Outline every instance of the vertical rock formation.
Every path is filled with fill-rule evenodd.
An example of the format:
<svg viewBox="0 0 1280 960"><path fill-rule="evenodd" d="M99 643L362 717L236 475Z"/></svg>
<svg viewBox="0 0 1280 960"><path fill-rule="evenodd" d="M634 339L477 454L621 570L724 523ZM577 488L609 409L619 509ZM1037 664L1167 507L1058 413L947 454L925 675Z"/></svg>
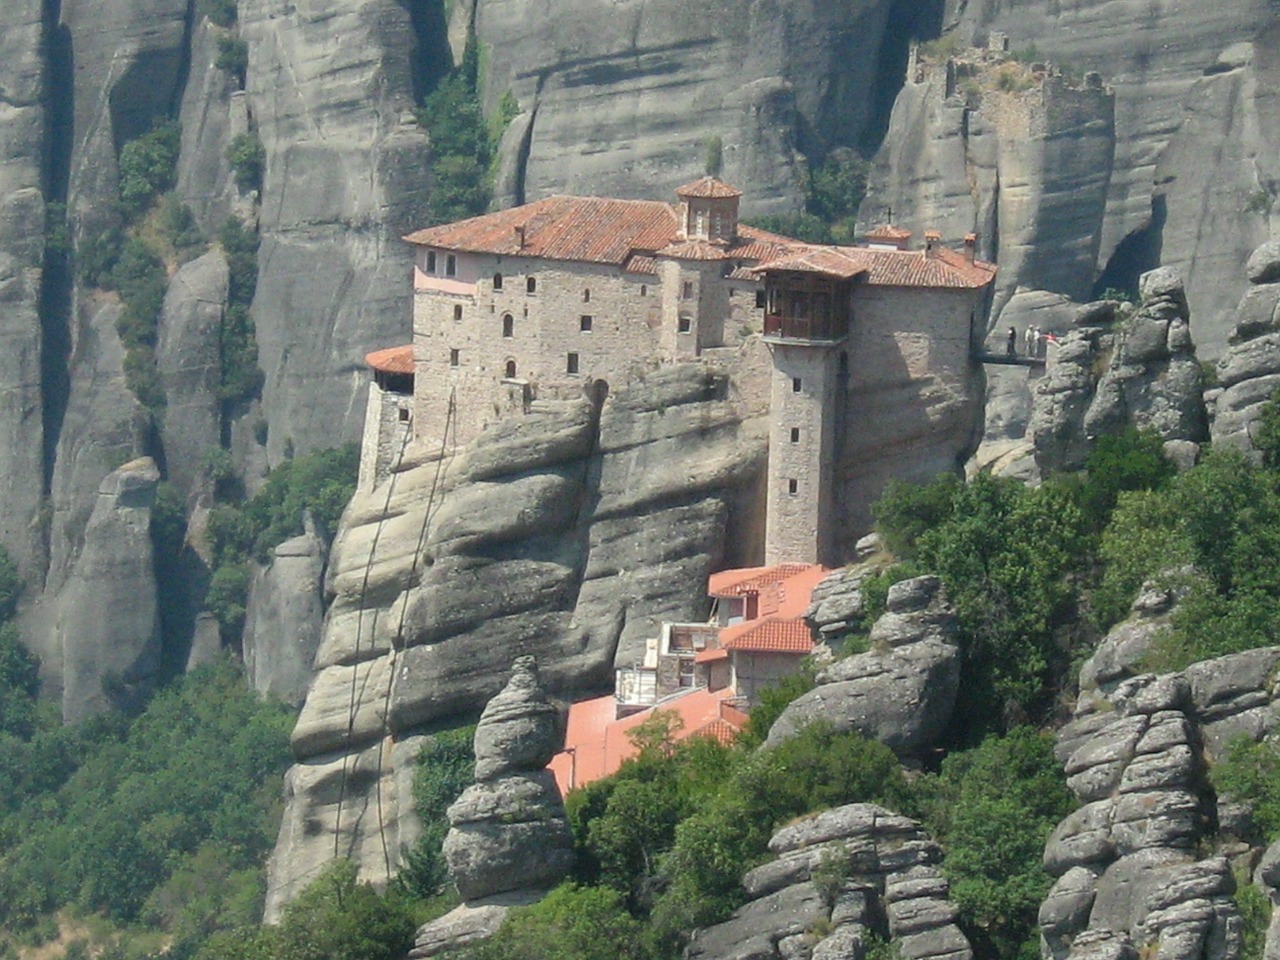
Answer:
<svg viewBox="0 0 1280 960"><path fill-rule="evenodd" d="M959 682L960 656L954 641L957 621L938 576L922 576L897 583L890 589L885 612L875 623L869 635L872 650L840 660L818 673L818 686L790 703L771 727L768 742L771 746L797 735L806 726L820 718L839 731L853 731L886 744L898 754L912 757L928 749L944 731L952 713Z"/></svg>
<svg viewBox="0 0 1280 960"><path fill-rule="evenodd" d="M5 490L0 511L0 542L13 556L24 575L38 574L40 551L37 526L44 480L42 406L42 356L39 312L44 252L43 154L46 138L44 45L47 41L40 0L15 0L0 10L0 87L4 92L0 131L0 251L0 340L5 346L0 352L0 489Z"/></svg>
<svg viewBox="0 0 1280 960"><path fill-rule="evenodd" d="M573 841L555 779L545 766L563 744L557 712L539 683L536 662L532 657L517 657L509 684L487 704L477 727L475 741L476 783L465 791L447 811L451 827L442 847L453 880L464 902L524 889L549 889L566 876L573 865Z"/></svg>
<svg viewBox="0 0 1280 960"><path fill-rule="evenodd" d="M322 632L324 616L323 588L327 549L308 514L304 534L285 541L275 548L269 565L255 572L248 599L242 644L247 677L256 690L299 706L305 698Z"/></svg>
<svg viewBox="0 0 1280 960"><path fill-rule="evenodd" d="M421 223L430 186L428 139L413 120L412 60L419 54L409 11L394 0L302 0L240 0L240 31L249 48L247 97L252 130L265 147L266 161L261 197L258 287L252 310L265 382L261 406L270 424L268 451L274 463L281 459L288 440L300 451L357 436L362 426L365 391L362 358L372 345L402 341L409 325L411 250L398 238Z"/></svg>
<svg viewBox="0 0 1280 960"><path fill-rule="evenodd" d="M1249 258L1247 269L1251 286L1239 302L1235 312L1231 344L1217 365L1217 387L1206 395L1213 416L1211 433L1214 445L1233 448L1257 457L1252 438L1263 407L1280 386L1280 242L1272 241L1259 247Z"/></svg>
<svg viewBox="0 0 1280 960"><path fill-rule="evenodd" d="M383 881L399 864L398 822L412 816L412 798L392 784L392 770L413 759L398 747L435 722L464 715L497 692L513 656L534 655L544 665L543 680L552 691L598 691L610 684L615 663L633 663L662 619L681 621L704 615L706 577L727 562L752 560L759 527L751 506L766 454L760 423L730 392L726 377L703 365L662 367L604 401L540 401L525 415L501 420L456 458L403 464L383 486L353 498L333 547L326 585L331 597L311 687L291 740L298 762L286 778L287 809L269 871L268 917L273 917L336 852L358 862L363 877Z"/></svg>
<svg viewBox="0 0 1280 960"><path fill-rule="evenodd" d="M685 955L692 960L781 960L800 957L822 960L862 957L874 938L888 941L902 960L970 960L973 954L967 938L955 923L956 911L948 899L949 885L939 866L943 853L917 822L872 804L851 804L819 813L776 831L768 847L778 858L747 873L742 882L750 900L725 922L695 933Z"/></svg>
<svg viewBox="0 0 1280 960"><path fill-rule="evenodd" d="M523 202L558 192L634 197L704 174L709 142L720 142L726 179L751 185L747 213L787 212L800 206L800 152L854 143L870 121L890 0L793 0L745 5L727 0L690 5L679 0L604 5L576 0L475 0L474 31L486 54L486 109L492 111L509 92L521 110L503 142L500 180L503 204Z"/></svg>
<svg viewBox="0 0 1280 960"><path fill-rule="evenodd" d="M1082 308L1074 331L1061 341L1053 370L1038 383L1030 428L1034 435L1036 462L1042 472L1081 469L1094 436L1119 432L1129 427L1154 431L1165 440L1182 440L1200 443L1208 438L1207 415L1202 398L1203 376L1191 340L1188 310L1181 280L1173 270L1161 268L1141 277L1141 306L1132 311L1108 300Z"/></svg>
<svg viewBox="0 0 1280 960"><path fill-rule="evenodd" d="M1216 807L1206 784L1206 764L1225 757L1228 745L1241 735L1258 742L1276 728L1275 695L1270 678L1280 660L1280 647L1263 648L1194 664L1181 672L1156 676L1141 672L1144 656L1156 635L1167 629L1174 596L1147 586L1136 600L1130 618L1113 628L1081 670L1081 690L1074 717L1058 734L1057 755L1064 765L1069 787L1084 804L1057 827L1045 848L1045 867L1057 880L1040 911L1043 948L1047 957L1142 956L1230 959L1240 955L1240 919L1231 897L1236 885L1228 859L1210 849L1212 826L1232 821L1231 798L1218 797Z"/></svg>
<svg viewBox="0 0 1280 960"><path fill-rule="evenodd" d="M935 228L954 243L970 232L978 233L981 257L1000 264L991 323L1019 288L1044 290L1085 300L1095 278L1116 133L1114 95L1097 74L1076 82L1044 67L1023 64L1002 54L974 50L954 60L917 59L896 101L885 140L874 162L859 220L869 226L882 221L890 210L895 221L918 231Z"/></svg>
<svg viewBox="0 0 1280 960"><path fill-rule="evenodd" d="M75 723L93 714L136 703L156 678L160 660L156 586L150 535L151 508L159 473L150 457L123 465L104 479L84 535L84 543L72 572L56 599L56 634L62 657L64 719Z"/></svg>

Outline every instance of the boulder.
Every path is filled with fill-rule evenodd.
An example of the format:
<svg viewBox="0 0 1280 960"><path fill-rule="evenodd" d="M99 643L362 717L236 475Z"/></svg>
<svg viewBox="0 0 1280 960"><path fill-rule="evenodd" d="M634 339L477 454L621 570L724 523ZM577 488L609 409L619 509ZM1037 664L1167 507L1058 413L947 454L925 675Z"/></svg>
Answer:
<svg viewBox="0 0 1280 960"><path fill-rule="evenodd" d="M535 659L526 655L515 660L510 681L502 691L488 702L477 726L475 737L476 781L485 782L514 771L537 771L542 769L560 749L563 739L558 722L558 711L549 701L540 683Z"/></svg>
<svg viewBox="0 0 1280 960"><path fill-rule="evenodd" d="M1250 255L1245 267L1247 277L1252 284L1272 284L1280 282L1280 241L1270 240L1258 246Z"/></svg>

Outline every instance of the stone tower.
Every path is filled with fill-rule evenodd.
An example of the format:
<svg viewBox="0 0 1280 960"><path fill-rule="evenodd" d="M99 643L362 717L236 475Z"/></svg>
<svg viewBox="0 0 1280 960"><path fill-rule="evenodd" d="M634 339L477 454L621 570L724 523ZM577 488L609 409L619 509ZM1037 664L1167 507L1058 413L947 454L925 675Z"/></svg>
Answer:
<svg viewBox="0 0 1280 960"><path fill-rule="evenodd" d="M847 354L853 281L866 270L855 252L821 247L769 263L765 269L766 303L764 338L772 358L770 450L769 454L765 562L770 565L785 562L834 563L836 446L845 426L837 421L844 406L850 360Z"/></svg>

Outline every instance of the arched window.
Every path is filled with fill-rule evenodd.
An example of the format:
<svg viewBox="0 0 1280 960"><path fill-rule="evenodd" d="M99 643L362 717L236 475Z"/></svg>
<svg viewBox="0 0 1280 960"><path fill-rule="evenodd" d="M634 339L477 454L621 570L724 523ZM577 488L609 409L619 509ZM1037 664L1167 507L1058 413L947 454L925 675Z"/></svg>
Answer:
<svg viewBox="0 0 1280 960"><path fill-rule="evenodd" d="M493 276L493 289L500 292L503 288L503 277L501 273L495 273Z"/></svg>
<svg viewBox="0 0 1280 960"><path fill-rule="evenodd" d="M504 314L502 318L502 336L505 338L511 338L514 334L514 320L511 314Z"/></svg>
<svg viewBox="0 0 1280 960"><path fill-rule="evenodd" d="M535 276L529 276L526 281L526 291L528 294L532 294L536 293L537 282Z"/></svg>
<svg viewBox="0 0 1280 960"><path fill-rule="evenodd" d="M508 379L513 379L516 377L517 367L515 360L507 360L505 367L505 377Z"/></svg>

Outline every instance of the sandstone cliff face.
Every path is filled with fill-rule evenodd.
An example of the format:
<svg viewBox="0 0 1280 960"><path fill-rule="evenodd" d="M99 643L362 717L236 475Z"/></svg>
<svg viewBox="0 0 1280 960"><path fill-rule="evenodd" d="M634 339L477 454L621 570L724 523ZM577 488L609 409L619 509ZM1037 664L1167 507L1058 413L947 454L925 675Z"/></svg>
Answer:
<svg viewBox="0 0 1280 960"><path fill-rule="evenodd" d="M777 830L768 846L777 858L747 873L742 882L750 900L725 922L695 933L685 955L692 960L778 960L797 957L826 960L863 956L873 938L888 941L903 960L938 958L969 960L974 955L967 939L955 923L956 911L948 900L949 885L940 867L942 852L917 822L873 804L850 804L823 812ZM839 876L834 886L822 880L823 873Z"/></svg>
<svg viewBox="0 0 1280 960"><path fill-rule="evenodd" d="M5 491L0 511L0 539L23 569L33 569L40 554L36 525L44 479L41 343L39 312L44 252L43 150L46 134L45 91L42 4L39 0L17 0L0 10L0 89L5 90L0 119L0 270L0 341L6 345L0 353L0 487Z"/></svg>
<svg viewBox="0 0 1280 960"><path fill-rule="evenodd" d="M158 469L148 457L124 465L102 481L73 575L56 599L56 634L62 657L64 719L75 723L95 713L136 703L157 677L160 661L157 595L149 527Z"/></svg>
<svg viewBox="0 0 1280 960"><path fill-rule="evenodd" d="M796 0L747 4L719 0L692 5L676 0L621 5L590 0L476 0L475 35L487 51L486 95L490 109L509 91L522 112L503 144L504 201L521 202L554 193L594 193L624 197L664 195L674 186L703 174L709 138L722 140L724 177L749 186L743 207L747 213L784 212L799 207L798 151L853 142L869 119L887 16L894 5L888 0Z"/></svg>
<svg viewBox="0 0 1280 960"><path fill-rule="evenodd" d="M983 41L995 31L1006 35L1014 51L1034 47L1038 57L1064 64L1076 72L1098 71L1116 93L1116 141L1100 228L1097 268L1105 285L1123 286L1160 262L1180 269L1186 278L1193 313L1197 318L1196 338L1211 358L1221 350L1230 327L1226 317L1235 298L1230 279L1254 245L1269 234L1277 119L1271 82L1277 47L1273 12L1264 0L1252 0L1219 10L1191 0L1174 0L1154 6L1141 0L1089 0L1068 6L1049 0L1012 4L991 0L947 0L947 18L963 38ZM1045 222L1044 250L1054 250L1054 224ZM1082 300L1088 291L1058 290ZM1066 218L1063 225L1072 230L1074 218Z"/></svg>
<svg viewBox="0 0 1280 960"><path fill-rule="evenodd" d="M357 437L363 423L364 381L363 355L372 347L405 340L409 326L411 252L398 238L422 222L429 185L428 136L412 122L413 91L410 61L419 53L408 10L394 0L305 0L241 0L240 31L249 48L247 97L251 122L267 153L261 200L258 288L253 307L261 366L266 375L261 406L270 424L268 454L277 463L289 438L299 451Z"/></svg>
<svg viewBox="0 0 1280 960"><path fill-rule="evenodd" d="M746 560L737 537L754 544L758 521L744 507L764 465L764 435L734 402L724 377L699 364L660 369L599 405L590 400L537 403L528 415L500 422L454 459L416 461L373 492L354 497L334 545L328 573L329 608L311 686L292 738L297 762L287 779L288 806L269 874L268 917L273 916L336 851L355 859L369 879L382 880L399 863L399 818L412 815L412 798L392 782L392 770L405 769L415 753L398 748L433 723L466 715L498 690L515 656L537 656L547 689L566 694L607 689L615 663L634 662L662 619L685 620L705 614L705 577L730 559ZM382 821L391 855L383 853Z"/></svg>
<svg viewBox="0 0 1280 960"><path fill-rule="evenodd" d="M1034 435L1036 461L1042 473L1054 470L1077 470L1083 467L1093 437L1130 428L1152 430L1167 441L1202 442L1208 438L1208 420L1202 396L1203 378L1191 340L1185 293L1180 279L1174 271L1163 268L1145 274L1141 281L1142 304L1135 309L1108 300L1082 307L1074 330L1057 346L1053 370L1038 383L1030 428Z"/></svg>

